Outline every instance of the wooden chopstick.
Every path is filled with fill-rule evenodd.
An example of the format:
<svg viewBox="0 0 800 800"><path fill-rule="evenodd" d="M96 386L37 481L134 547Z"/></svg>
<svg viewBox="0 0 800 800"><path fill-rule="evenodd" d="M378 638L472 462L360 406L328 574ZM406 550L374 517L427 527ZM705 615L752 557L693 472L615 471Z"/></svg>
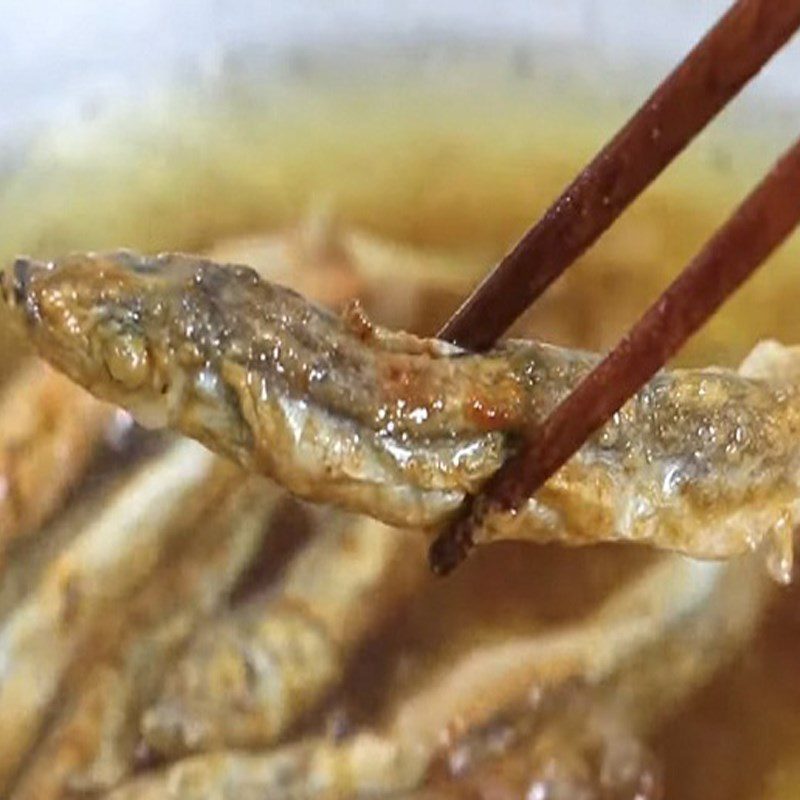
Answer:
<svg viewBox="0 0 800 800"><path fill-rule="evenodd" d="M800 221L800 142L799 138L672 284L647 311L603 361L588 374L519 451L490 479L482 494L472 499L458 520L433 543L430 554L431 565L437 573L447 573L462 560L473 544L473 532L489 512L515 510L579 449L585 440L611 417L647 381L792 232Z"/></svg>
<svg viewBox="0 0 800 800"><path fill-rule="evenodd" d="M568 267L601 236L604 231L762 67L800 27L800 0L738 0L572 183L441 329L439 336L468 349L479 350L489 348L527 308Z"/></svg>

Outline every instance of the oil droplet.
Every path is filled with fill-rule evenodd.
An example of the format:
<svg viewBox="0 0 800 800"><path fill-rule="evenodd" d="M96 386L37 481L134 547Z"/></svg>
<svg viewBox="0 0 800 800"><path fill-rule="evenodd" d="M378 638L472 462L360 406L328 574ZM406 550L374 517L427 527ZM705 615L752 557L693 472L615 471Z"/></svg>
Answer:
<svg viewBox="0 0 800 800"><path fill-rule="evenodd" d="M665 497L670 497L677 494L686 480L686 475L682 464L676 463L669 463L664 470L662 478L662 484L661 488L662 492Z"/></svg>
<svg viewBox="0 0 800 800"><path fill-rule="evenodd" d="M628 800L661 800L664 796L662 769L653 753L638 740L623 736L610 741L603 755L600 768L600 784L604 790L603 797L624 798Z"/></svg>
<svg viewBox="0 0 800 800"><path fill-rule="evenodd" d="M526 795L526 800L547 800L550 793L546 784L540 781L535 781L530 787Z"/></svg>
<svg viewBox="0 0 800 800"><path fill-rule="evenodd" d="M763 544L767 569L772 578L781 584L786 585L791 581L793 565L793 529L788 514L779 520L768 533Z"/></svg>

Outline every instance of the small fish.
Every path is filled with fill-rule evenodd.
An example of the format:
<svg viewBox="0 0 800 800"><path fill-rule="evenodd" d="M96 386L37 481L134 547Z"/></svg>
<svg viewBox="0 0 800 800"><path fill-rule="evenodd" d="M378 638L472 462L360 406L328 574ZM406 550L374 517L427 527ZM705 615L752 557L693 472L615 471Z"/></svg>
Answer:
<svg viewBox="0 0 800 800"><path fill-rule="evenodd" d="M173 427L250 470L268 475L303 498L336 504L403 527L433 527L450 519L468 494L476 492L518 446L523 432L541 421L597 361L597 356L531 342L511 341L483 354L469 354L441 342L383 331L354 310L340 318L316 308L294 292L262 280L254 270L181 255L146 257L122 251L104 255L74 255L50 264L20 258L2 277L3 296L41 355L95 395L128 408L147 425ZM507 538L582 544L604 541L638 542L703 558L723 558L748 551L766 540L786 541L799 516L800 386L781 377L750 377L720 368L660 372L560 470L519 513L490 517L479 541ZM787 349L787 359L800 360L800 349Z"/></svg>
<svg viewBox="0 0 800 800"><path fill-rule="evenodd" d="M557 632L479 648L442 670L442 674L402 702L381 731L364 730L344 739L309 738L262 753L222 750L190 757L119 786L106 800L191 800L209 797L236 800L268 797L272 800L353 800L360 797L393 797L421 786L433 762L448 745L470 750L466 758L480 766L481 729L497 720L519 720L521 732L540 752L545 749L566 768L587 754L583 750L606 745L600 725L611 700L633 730L645 730L675 707L675 702L705 680L749 638L769 596L768 581L753 558L737 559L728 564L706 564L670 555L616 593L585 620ZM576 698L585 697L587 717L575 718ZM536 705L528 697L551 694L553 702Z"/></svg>
<svg viewBox="0 0 800 800"><path fill-rule="evenodd" d="M394 530L372 519L338 513L324 516L320 531L289 565L285 574L268 592L227 613L201 630L166 680L161 696L143 717L142 732L149 746L160 755L174 756L188 752L237 747L252 749L272 744L340 682L352 652L412 590L425 573L418 546L423 540L412 532Z"/></svg>
<svg viewBox="0 0 800 800"><path fill-rule="evenodd" d="M636 680L636 672L627 672L627 666L647 652L657 652L691 620L701 618L720 603L718 597L730 581L723 580L729 565L694 561L681 556L667 556L620 589L586 618L557 630L483 646L462 656L456 664L449 664L398 706L389 727L393 739L428 743L431 748L437 747L446 731L454 738L491 722L493 717L532 693L546 695L574 682L596 685L612 679ZM754 615L762 605L753 603ZM751 583L761 588L764 581Z"/></svg>
<svg viewBox="0 0 800 800"><path fill-rule="evenodd" d="M241 481L241 472L191 441L178 442L155 461L147 462L109 496L101 510L47 567L32 590L0 626L0 788L6 784L38 732L67 668L93 625L117 603L125 602L155 569L169 542L181 532L174 522L215 505L224 491Z"/></svg>
<svg viewBox="0 0 800 800"><path fill-rule="evenodd" d="M724 565L701 565L701 582L707 582L705 597L681 608L681 601L674 602L675 614L671 620L653 621L656 632L649 642L620 658L614 668L604 675L591 669L547 693L534 683L529 701L496 716L495 721L473 731L452 747L444 758L456 794L510 798L534 795L568 797L662 798L660 765L646 743L660 724L685 707L686 700L736 657L751 640L774 593L756 558L746 556ZM615 639L625 628L622 615L617 626L598 632L598 650L613 655ZM645 622L646 617L628 609L630 626ZM654 601L645 594L643 608ZM625 589L619 591L619 599L625 598Z"/></svg>
<svg viewBox="0 0 800 800"><path fill-rule="evenodd" d="M60 691L63 706L46 736L29 757L24 774L15 786L10 800L56 800L71 792L94 794L114 786L133 772L140 740L139 721L143 709L156 698L161 683L194 630L226 600L231 589L258 550L282 491L254 475L232 487L212 508L205 511L201 525L189 507L179 523L193 528L183 544L131 599L105 617L88 636Z"/></svg>

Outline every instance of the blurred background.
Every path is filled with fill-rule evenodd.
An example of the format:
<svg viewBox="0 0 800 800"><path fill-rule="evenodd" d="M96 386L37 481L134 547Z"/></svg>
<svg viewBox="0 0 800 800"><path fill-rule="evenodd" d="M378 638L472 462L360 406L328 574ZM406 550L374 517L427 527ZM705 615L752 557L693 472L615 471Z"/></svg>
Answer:
<svg viewBox="0 0 800 800"><path fill-rule="evenodd" d="M726 2L573 0L562 2L290 2L126 2L110 6L97 0L62 2L6 0L0 44L0 251L5 258L19 251L48 255L74 248L121 246L199 250L225 236L287 225L310 208L330 204L344 220L416 245L463 250L481 271L520 235L571 175L724 9ZM755 176L769 164L800 120L799 52L790 46L759 77L646 197L598 247L591 258L629 260L614 249L639 247L641 300L666 273L677 269ZM735 346L736 324L709 329L719 357ZM709 207L709 216L681 212L690 193ZM741 336L766 335L772 315ZM684 200L655 208L674 188ZM791 326L792 310L772 309ZM619 321L629 318L622 299ZM658 226L643 223L657 212Z"/></svg>

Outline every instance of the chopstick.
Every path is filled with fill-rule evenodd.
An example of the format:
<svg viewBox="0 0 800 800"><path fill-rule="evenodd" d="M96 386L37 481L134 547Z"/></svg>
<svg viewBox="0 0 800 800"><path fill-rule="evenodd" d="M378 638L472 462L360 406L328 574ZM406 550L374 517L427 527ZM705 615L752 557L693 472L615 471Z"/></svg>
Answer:
<svg viewBox="0 0 800 800"><path fill-rule="evenodd" d="M790 234L800 221L800 142L799 138L673 283L664 292L601 363L592 370L546 420L516 455L509 459L465 509L454 525L435 541L430 552L431 565L437 573L447 573L462 560L473 544L473 534L488 513L512 511L526 501L550 476L650 378Z"/></svg>
<svg viewBox="0 0 800 800"><path fill-rule="evenodd" d="M563 272L600 237L605 230L763 66L800 27L800 0L738 0L646 101L613 139L605 146L439 331L439 336L467 349L482 350L490 347L528 307Z"/></svg>
<svg viewBox="0 0 800 800"><path fill-rule="evenodd" d="M800 24L800 0L738 0L608 144L582 172L444 326L439 335L464 347L478 350L488 348L538 296L590 246L665 167L794 33ZM464 558L474 544L474 533L489 512L515 510L530 496L667 361L793 230L800 218L800 145L797 141L690 264L603 361L578 386L537 430L529 431L524 445L487 483L481 494L469 498L454 522L438 536L430 548L429 560L434 573L447 574Z"/></svg>

